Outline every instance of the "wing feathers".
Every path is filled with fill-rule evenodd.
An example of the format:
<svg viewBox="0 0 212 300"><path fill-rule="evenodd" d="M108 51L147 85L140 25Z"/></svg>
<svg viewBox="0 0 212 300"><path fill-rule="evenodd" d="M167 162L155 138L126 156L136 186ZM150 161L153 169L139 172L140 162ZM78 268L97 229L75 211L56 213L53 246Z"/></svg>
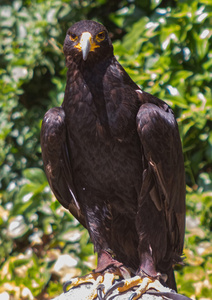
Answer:
<svg viewBox="0 0 212 300"><path fill-rule="evenodd" d="M137 115L137 129L140 139L142 150L147 164L145 172L147 172L149 177L148 181L151 182L151 187L149 191L151 198L158 210L164 209L166 217L169 232L172 240L176 247L182 251L184 235L185 220L184 216L185 208L185 189L184 166L181 144L176 120L171 109L163 102L155 97L151 96L152 103L148 103L145 101L146 93L145 93L143 102ZM143 100L142 94L138 96ZM147 184L144 179L143 184Z"/></svg>
<svg viewBox="0 0 212 300"><path fill-rule="evenodd" d="M61 107L57 107L51 109L45 114L42 125L41 134L41 142L42 154L46 175L50 186L52 190L59 202L73 214L79 221L82 224L86 227L84 218L80 210L80 207L77 199L72 176L71 166L66 140L65 113Z"/></svg>

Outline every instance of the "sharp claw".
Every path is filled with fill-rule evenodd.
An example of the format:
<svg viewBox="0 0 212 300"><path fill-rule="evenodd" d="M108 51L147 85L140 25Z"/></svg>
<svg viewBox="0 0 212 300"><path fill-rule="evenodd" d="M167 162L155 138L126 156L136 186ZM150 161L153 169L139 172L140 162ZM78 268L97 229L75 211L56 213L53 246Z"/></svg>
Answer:
<svg viewBox="0 0 212 300"><path fill-rule="evenodd" d="M99 284L97 288L97 299L100 300L104 300L103 293L102 292L105 287L104 284Z"/></svg>
<svg viewBox="0 0 212 300"><path fill-rule="evenodd" d="M67 290L67 287L73 282L70 280L66 282L65 282L63 286L63 292L66 293L71 289Z"/></svg>
<svg viewBox="0 0 212 300"><path fill-rule="evenodd" d="M112 285L107 291L105 295L104 300L106 300L108 296L110 296L114 290L115 290L119 287L123 287L124 283L124 281L118 281L118 282Z"/></svg>
<svg viewBox="0 0 212 300"><path fill-rule="evenodd" d="M134 296L138 295L137 294L135 291L134 293L132 293L128 300L133 300Z"/></svg>

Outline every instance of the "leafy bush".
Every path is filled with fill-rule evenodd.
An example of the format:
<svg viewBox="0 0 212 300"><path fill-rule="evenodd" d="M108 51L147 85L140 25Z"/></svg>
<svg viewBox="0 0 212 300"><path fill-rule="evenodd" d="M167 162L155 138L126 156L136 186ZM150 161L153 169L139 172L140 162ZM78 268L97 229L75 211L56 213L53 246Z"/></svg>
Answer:
<svg viewBox="0 0 212 300"><path fill-rule="evenodd" d="M211 76L212 66L211 28L212 4L210 0L168 1L170 0L124 1L108 2L103 0L93 1L42 0L18 1L2 1L0 7L0 110L1 115L0 122L0 162L2 166L0 170L1 186L0 205L0 293L6 291L16 299L48 299L60 293L62 288L57 282L67 280L67 276L77 276L85 273L94 266L95 258L87 233L60 205L52 196L42 167L41 152L39 139L41 122L44 114L48 108L60 105L63 99L66 79L66 71L62 46L67 28L73 23L82 19L92 19L102 22L110 31L114 44L115 54L130 75L144 90L153 94L169 103L177 116L184 150L187 188L187 227L185 243L185 267L178 269L176 273L179 291L191 297L202 298L209 298L212 287L212 248L211 244L212 218L212 159L212 111L211 92L212 80ZM57 263L67 253L69 264L68 270L60 269Z"/></svg>

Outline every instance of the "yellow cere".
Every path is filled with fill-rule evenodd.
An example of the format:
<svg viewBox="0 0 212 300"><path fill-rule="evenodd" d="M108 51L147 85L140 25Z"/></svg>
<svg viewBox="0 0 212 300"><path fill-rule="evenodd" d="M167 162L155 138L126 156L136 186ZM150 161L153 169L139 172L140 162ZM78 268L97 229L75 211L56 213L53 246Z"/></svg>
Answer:
<svg viewBox="0 0 212 300"><path fill-rule="evenodd" d="M90 46L90 51L94 51L95 49L96 48L101 47L97 44L96 44L91 35L89 32L83 32L79 42L78 44L74 46L76 48L80 50L82 50L88 42L89 40ZM105 34L106 33L103 32L99 33L96 37L96 41L99 42L103 40L104 40L105 36Z"/></svg>

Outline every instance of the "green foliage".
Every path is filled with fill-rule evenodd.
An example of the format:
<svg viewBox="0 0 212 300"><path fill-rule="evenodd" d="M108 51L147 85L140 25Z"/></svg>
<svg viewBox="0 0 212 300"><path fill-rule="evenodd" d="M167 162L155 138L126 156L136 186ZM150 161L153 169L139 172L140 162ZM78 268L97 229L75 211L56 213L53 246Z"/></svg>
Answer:
<svg viewBox="0 0 212 300"><path fill-rule="evenodd" d="M161 0L130 1L120 0L112 3L102 0L94 1L40 0L6 1L0 3L0 115L0 162L1 166L0 173L0 293L4 291L14 295L14 299L48 299L62 292L57 282L66 280L66 273L56 268L56 263L62 254L68 254L70 262L69 276L77 276L94 267L93 247L89 240L88 235L70 214L53 198L43 171L39 138L41 122L45 112L51 107L60 105L63 99L66 79L66 70L62 46L67 28L73 23L82 19L92 19L102 22L109 30L113 39L115 54L130 75L144 90L153 94L169 103L177 116L184 150L187 188L187 227L185 243L185 267L178 269L176 273L179 291L189 296L194 296L198 299L210 299L212 284L212 247L211 243L212 231L212 95L212 49L211 45L212 25L212 3L208 0L191 0L187 1Z"/></svg>

